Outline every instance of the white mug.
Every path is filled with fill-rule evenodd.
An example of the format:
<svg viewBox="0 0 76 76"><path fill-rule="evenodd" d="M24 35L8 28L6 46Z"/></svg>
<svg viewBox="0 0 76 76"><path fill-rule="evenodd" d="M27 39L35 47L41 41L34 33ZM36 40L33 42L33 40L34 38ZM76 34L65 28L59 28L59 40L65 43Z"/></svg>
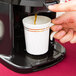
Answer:
<svg viewBox="0 0 76 76"><path fill-rule="evenodd" d="M26 46L26 50L29 54L36 55L40 55L44 54L48 52L49 42L49 33L50 27L54 25L54 24L51 23L51 19L49 17L43 16L39 16L38 14L36 24L35 26L34 23L35 16L30 16L26 17L22 20L24 27L25 40ZM56 32L54 32L50 35L50 39L53 40L53 37Z"/></svg>

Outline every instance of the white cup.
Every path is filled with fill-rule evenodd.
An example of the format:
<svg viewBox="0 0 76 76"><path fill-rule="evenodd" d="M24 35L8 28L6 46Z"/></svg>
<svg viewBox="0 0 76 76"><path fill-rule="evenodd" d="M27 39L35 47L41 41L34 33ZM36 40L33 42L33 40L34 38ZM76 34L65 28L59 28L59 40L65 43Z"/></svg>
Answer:
<svg viewBox="0 0 76 76"><path fill-rule="evenodd" d="M36 55L40 55L44 54L48 52L49 42L49 31L51 26L53 26L52 22L51 24L51 19L45 16L39 16L38 14L36 24L35 26L34 23L35 16L30 16L26 17L22 20L23 22L24 28L25 40L26 46L26 50L29 54ZM50 39L52 40L54 35L56 32L53 32L51 35Z"/></svg>

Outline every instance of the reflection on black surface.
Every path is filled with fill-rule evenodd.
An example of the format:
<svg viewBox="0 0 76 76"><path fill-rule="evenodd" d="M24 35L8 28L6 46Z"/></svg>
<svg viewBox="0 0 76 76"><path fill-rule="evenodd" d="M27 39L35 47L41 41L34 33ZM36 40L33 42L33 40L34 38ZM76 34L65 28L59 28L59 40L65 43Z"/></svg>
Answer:
<svg viewBox="0 0 76 76"><path fill-rule="evenodd" d="M50 59L50 62L53 58L53 48L54 50L53 46L54 48L53 44L50 43L49 46L50 46L48 52L46 54L39 56L35 56L31 55L26 52L25 42L24 33L24 28L22 22L22 20L23 18L28 16L30 14L28 14L23 10L26 8L22 7L16 6L16 9L15 6L12 6L15 8L12 10L16 11L14 13L14 48L12 53L12 57L11 61L16 64L22 66L31 66L32 67L33 66L42 64L47 63L48 59ZM54 18L55 18L56 13L52 12L40 12L37 14L47 16L53 19ZM32 8L33 11L35 11L35 8ZM21 9L21 13L20 11Z"/></svg>
<svg viewBox="0 0 76 76"><path fill-rule="evenodd" d="M16 64L20 66L25 66L26 68L26 66L30 67L43 64L48 63L49 60L51 62L55 60L54 56L58 55L58 54L62 53L58 50L56 51L52 45L51 43L49 50L46 54L42 55L38 55L38 56L28 54L25 50L24 48L23 50L23 46L21 50L21 48L19 48L15 50L20 50L24 52L15 52L15 53L12 58L11 61ZM22 43L23 42L19 43L22 44ZM18 45L18 47L19 47L19 46ZM52 53L52 51L53 51L53 52ZM59 56L57 56L57 57L58 57Z"/></svg>

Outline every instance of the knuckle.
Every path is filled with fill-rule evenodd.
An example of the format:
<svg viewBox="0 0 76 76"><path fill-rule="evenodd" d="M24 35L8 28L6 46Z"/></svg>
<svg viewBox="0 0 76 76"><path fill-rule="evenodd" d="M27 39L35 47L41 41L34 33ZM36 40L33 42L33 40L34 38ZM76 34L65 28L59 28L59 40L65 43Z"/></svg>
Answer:
<svg viewBox="0 0 76 76"><path fill-rule="evenodd" d="M72 41L69 42L72 44L76 43L76 42Z"/></svg>
<svg viewBox="0 0 76 76"><path fill-rule="evenodd" d="M53 27L52 25L51 30L54 31L56 30L54 25Z"/></svg>
<svg viewBox="0 0 76 76"><path fill-rule="evenodd" d="M65 9L66 12L71 11L72 11L72 8L69 6L68 5Z"/></svg>
<svg viewBox="0 0 76 76"><path fill-rule="evenodd" d="M54 36L55 39L60 39L60 38L56 33Z"/></svg>
<svg viewBox="0 0 76 76"><path fill-rule="evenodd" d="M70 43L76 43L76 32L74 32L74 35L70 41Z"/></svg>
<svg viewBox="0 0 76 76"><path fill-rule="evenodd" d="M76 43L76 40L71 40L70 42L71 44Z"/></svg>
<svg viewBox="0 0 76 76"><path fill-rule="evenodd" d="M67 42L61 39L60 40L61 43L64 43Z"/></svg>
<svg viewBox="0 0 76 76"><path fill-rule="evenodd" d="M76 43L76 40L73 39L71 40L70 41L71 44Z"/></svg>

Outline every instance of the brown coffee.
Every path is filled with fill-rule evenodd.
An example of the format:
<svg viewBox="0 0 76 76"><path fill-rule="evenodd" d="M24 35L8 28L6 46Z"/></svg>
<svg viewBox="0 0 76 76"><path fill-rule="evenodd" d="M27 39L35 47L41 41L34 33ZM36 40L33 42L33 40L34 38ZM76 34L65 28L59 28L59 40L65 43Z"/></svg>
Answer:
<svg viewBox="0 0 76 76"><path fill-rule="evenodd" d="M36 13L35 16L34 25L36 25L37 15Z"/></svg>

